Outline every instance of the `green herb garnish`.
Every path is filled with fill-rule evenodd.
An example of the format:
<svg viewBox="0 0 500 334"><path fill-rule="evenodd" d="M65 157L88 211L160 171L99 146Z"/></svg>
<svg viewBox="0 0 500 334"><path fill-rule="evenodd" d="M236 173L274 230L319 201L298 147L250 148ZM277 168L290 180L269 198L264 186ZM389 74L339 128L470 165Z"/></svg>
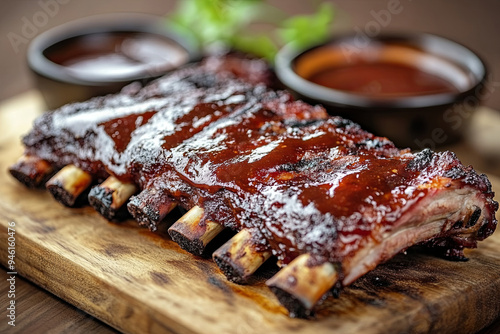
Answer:
<svg viewBox="0 0 500 334"><path fill-rule="evenodd" d="M227 47L264 57L271 61L280 47L285 44L293 43L300 47L305 47L323 41L328 37L334 13L333 6L328 3L322 3L315 14L290 17L280 10L261 0L180 0L176 11L169 17L170 21L176 25L189 30L193 33L201 48L207 48L214 44L223 44ZM258 32L257 25L271 26L264 32Z"/></svg>
<svg viewBox="0 0 500 334"><path fill-rule="evenodd" d="M287 43L294 43L298 47L306 47L324 41L328 38L330 32L330 28L334 14L333 6L329 3L322 3L319 7L317 13L310 15L299 15L285 20L282 24L282 28L278 30L282 40Z"/></svg>

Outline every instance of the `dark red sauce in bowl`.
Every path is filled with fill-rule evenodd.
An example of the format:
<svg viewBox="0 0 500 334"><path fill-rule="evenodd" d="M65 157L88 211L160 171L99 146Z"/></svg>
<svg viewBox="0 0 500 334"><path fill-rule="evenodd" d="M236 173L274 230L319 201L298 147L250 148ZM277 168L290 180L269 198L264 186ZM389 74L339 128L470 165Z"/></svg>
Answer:
<svg viewBox="0 0 500 334"><path fill-rule="evenodd" d="M129 80L135 77L146 77L160 74L184 64L189 61L189 52L177 43L160 35L150 33L117 31L88 34L71 38L60 42L46 49L43 54L51 61L62 66L67 73L74 78L91 82L104 81L114 81Z"/></svg>
<svg viewBox="0 0 500 334"><path fill-rule="evenodd" d="M409 34L405 35L380 36L360 45L355 36L344 36L306 50L297 50L289 46L282 49L276 57L276 72L283 84L296 93L301 98L310 102L323 104L331 114L340 115L356 122L366 129L380 135L388 137L399 145L417 148L429 147L433 148L459 139L466 123L465 117L460 125L448 120L456 118L452 108L459 108L467 100L473 98L479 100L480 91L486 80L486 67L479 57L464 46L444 38L428 34Z"/></svg>
<svg viewBox="0 0 500 334"><path fill-rule="evenodd" d="M437 75L421 70L416 67L407 65L387 62L364 62L356 64L333 66L322 71L314 74L307 78L311 82L333 89L376 97L408 96L417 95L423 95L447 93L458 93L459 89L451 82Z"/></svg>
<svg viewBox="0 0 500 334"><path fill-rule="evenodd" d="M117 92L128 83L135 81L146 82L197 58L198 54L192 37L187 33L172 30L165 25L164 18L142 14L117 13L90 17L67 23L47 31L36 37L31 44L28 51L28 63L35 76L36 82L49 108L53 109L69 102L86 100L94 96Z"/></svg>

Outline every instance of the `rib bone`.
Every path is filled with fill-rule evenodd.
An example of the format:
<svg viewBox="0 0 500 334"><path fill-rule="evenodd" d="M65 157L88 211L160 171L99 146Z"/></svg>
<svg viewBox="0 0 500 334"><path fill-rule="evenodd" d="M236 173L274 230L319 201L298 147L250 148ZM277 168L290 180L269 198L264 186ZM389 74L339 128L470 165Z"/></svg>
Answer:
<svg viewBox="0 0 500 334"><path fill-rule="evenodd" d="M162 192L154 188L144 190L137 195L131 197L127 206L128 210L135 220L138 221L141 226L147 226L152 231L156 231L158 225L166 216L170 212L176 207L176 203L169 197Z"/></svg>
<svg viewBox="0 0 500 334"><path fill-rule="evenodd" d="M169 228L168 232L173 240L180 245L181 248L195 255L202 256L208 243L214 239L218 234L224 230L223 226L210 220L204 219L205 214L204 209L198 206L196 206L191 209Z"/></svg>
<svg viewBox="0 0 500 334"><path fill-rule="evenodd" d="M259 250L256 246L249 231L245 229L243 229L213 253L213 258L216 263L229 280L241 284L246 283L251 275L270 257L271 253L272 252Z"/></svg>
<svg viewBox="0 0 500 334"><path fill-rule="evenodd" d="M77 198L92 184L92 176L88 173L79 168L74 165L67 165L56 174L46 183L46 187L56 200L67 206L71 207L75 205Z"/></svg>
<svg viewBox="0 0 500 334"><path fill-rule="evenodd" d="M30 188L37 188L43 185L47 180L54 172L54 170L50 163L44 160L32 155L24 155L19 158L17 162L9 168L9 173L26 186Z"/></svg>
<svg viewBox="0 0 500 334"><path fill-rule="evenodd" d="M335 284L339 278L338 272L333 264L325 262L317 266L309 254L302 254L296 258L290 263L271 278L266 283L278 298L281 304L285 306L289 311L291 317L305 317L310 315L314 306Z"/></svg>
<svg viewBox="0 0 500 334"><path fill-rule="evenodd" d="M128 211L124 205L133 194L137 192L137 187L133 184L127 183L123 183L114 176L109 176L103 183L92 188L88 196L90 204L104 217L109 220L122 220L128 216Z"/></svg>

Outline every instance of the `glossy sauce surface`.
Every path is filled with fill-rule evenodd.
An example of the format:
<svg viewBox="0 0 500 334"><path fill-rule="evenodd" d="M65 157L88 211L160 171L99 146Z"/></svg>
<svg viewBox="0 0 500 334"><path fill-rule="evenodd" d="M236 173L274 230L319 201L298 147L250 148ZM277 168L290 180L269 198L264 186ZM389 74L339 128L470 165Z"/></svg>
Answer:
<svg viewBox="0 0 500 334"><path fill-rule="evenodd" d="M74 142L59 149L69 161L94 172L103 167L120 179L135 182L143 188L159 188L187 208L197 205L205 207L209 218L230 227L252 229L262 245L269 245L284 262L305 251L324 256L335 256L335 261L349 254L370 238L392 228L392 222L424 192L410 187L420 173L407 168L411 155L394 147L388 140L368 134L352 123L339 118L327 118L324 109L293 100L288 95L229 81L222 85L202 87L207 78L187 80L180 76L163 79L142 96L117 95L103 106L101 101L87 111L62 110L52 115L43 116L49 125L38 124L40 129L56 132L60 142ZM52 142L42 148L36 139L39 154L53 150L57 147ZM81 142L75 142L73 138L83 138ZM369 215L358 213L371 211Z"/></svg>
<svg viewBox="0 0 500 334"><path fill-rule="evenodd" d="M285 264L300 253L308 252L334 262L340 262L371 240L381 240L385 232L397 228L398 219L415 205L429 190L422 186L458 163L449 153L415 156L407 150L399 150L388 140L363 131L356 124L338 117L328 117L323 108L292 100L289 94L218 77L194 67L163 78L137 92L120 94L67 106L53 113L46 113L38 119L33 130L24 140L28 152L59 165L74 164L96 175L107 177L106 172L146 189L162 191L186 209L198 204L206 210L207 218L234 229L249 228L254 234L256 243L265 248L269 247Z"/></svg>
<svg viewBox="0 0 500 334"><path fill-rule="evenodd" d="M234 120L212 125L172 149L166 159L184 179L197 189L204 189L207 194L196 204L215 208L220 202L232 203L231 210L239 219L239 226L260 229L274 249L290 249L289 245L298 252L324 253L326 249L334 249L337 260L355 250L370 238L394 227L393 224L405 210L418 201L427 191L417 189L420 173L407 167L412 156L395 149L390 142L367 134L351 124L347 127L339 128L339 120L334 118L310 123L305 122L285 123L280 116L262 109L250 114L243 114ZM210 216L213 220L230 222L219 210L210 210ZM380 146L373 151L361 144ZM267 228L259 228L258 220Z"/></svg>
<svg viewBox="0 0 500 334"><path fill-rule="evenodd" d="M55 63L63 66L68 73L78 78L93 81L109 80L110 81L130 79L135 77L159 75L188 61L188 54L186 50L168 38L153 34L130 32L109 32L107 33L96 33L75 37L62 41L47 49L44 53L47 58Z"/></svg>
<svg viewBox="0 0 500 334"><path fill-rule="evenodd" d="M360 63L342 65L326 68L320 72L314 74L306 78L310 81L323 86L343 91L361 94L374 97L408 96L419 95L426 95L446 93L458 93L459 89L454 84L439 76L409 65L386 62L358 62Z"/></svg>
<svg viewBox="0 0 500 334"><path fill-rule="evenodd" d="M327 44L307 51L296 57L292 63L293 71L303 78L316 84L339 91L367 97L387 99L442 94L454 94L465 91L473 86L474 79L467 74L462 67L442 55L432 53L411 45L401 44L395 41L374 41L363 47L359 47L353 42Z"/></svg>

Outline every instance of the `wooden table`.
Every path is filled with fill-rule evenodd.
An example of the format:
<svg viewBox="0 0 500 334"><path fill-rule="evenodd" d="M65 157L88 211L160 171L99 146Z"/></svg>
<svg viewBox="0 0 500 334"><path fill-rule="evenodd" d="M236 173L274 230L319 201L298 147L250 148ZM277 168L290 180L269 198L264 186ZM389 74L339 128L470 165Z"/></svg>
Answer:
<svg viewBox="0 0 500 334"><path fill-rule="evenodd" d="M26 280L17 275L16 286L17 313L15 332L41 332L102 333L112 333L117 331L110 327ZM5 150L5 146L12 142L12 133L22 133L28 130L30 125L25 118L31 118L43 110L41 101L38 93L31 91L6 101L0 105L0 122L2 122L0 136L0 148ZM31 276L38 282L73 302L77 300L64 292L64 286L55 288L53 284L43 283L45 274ZM467 163L478 158L470 153L463 144L454 147L460 158ZM56 202L52 203L45 195L45 201L40 209L46 207L48 211L56 209L64 211L63 215L68 213L70 209L61 209ZM494 324L485 329L480 333L498 333L500 329L500 318ZM8 285L2 285L0 291L1 305L6 305ZM29 201L39 195L24 190L19 199ZM175 250L183 261L195 263L194 259L179 250ZM500 179L494 176L490 176L496 190L500 189ZM86 217L95 217L89 208L77 213ZM486 241L484 245L486 250L496 247L494 243ZM0 323L0 331L8 327L4 319ZM157 237L147 236L154 243L162 242ZM26 208L26 214L32 215L36 209ZM107 253L121 252L121 249L107 249ZM279 307L271 302L265 308L274 308ZM19 256L23 257L23 249L17 249ZM494 237L500 243L500 237L496 233ZM279 315L285 322L282 312L278 310ZM162 276L160 275L154 279L162 281ZM213 270L206 262L207 270ZM472 267L480 264L471 262ZM257 288L257 295L263 293ZM22 117L16 116L16 110ZM500 266L493 269L500 271ZM170 328L175 332L180 329ZM215 273L216 281L219 275ZM84 308L89 305L81 304ZM29 275L33 275L33 272L29 271ZM493 307L500 308L499 304ZM94 314L103 314L96 311ZM247 290L241 289L239 293ZM5 263L3 258L0 262Z"/></svg>

